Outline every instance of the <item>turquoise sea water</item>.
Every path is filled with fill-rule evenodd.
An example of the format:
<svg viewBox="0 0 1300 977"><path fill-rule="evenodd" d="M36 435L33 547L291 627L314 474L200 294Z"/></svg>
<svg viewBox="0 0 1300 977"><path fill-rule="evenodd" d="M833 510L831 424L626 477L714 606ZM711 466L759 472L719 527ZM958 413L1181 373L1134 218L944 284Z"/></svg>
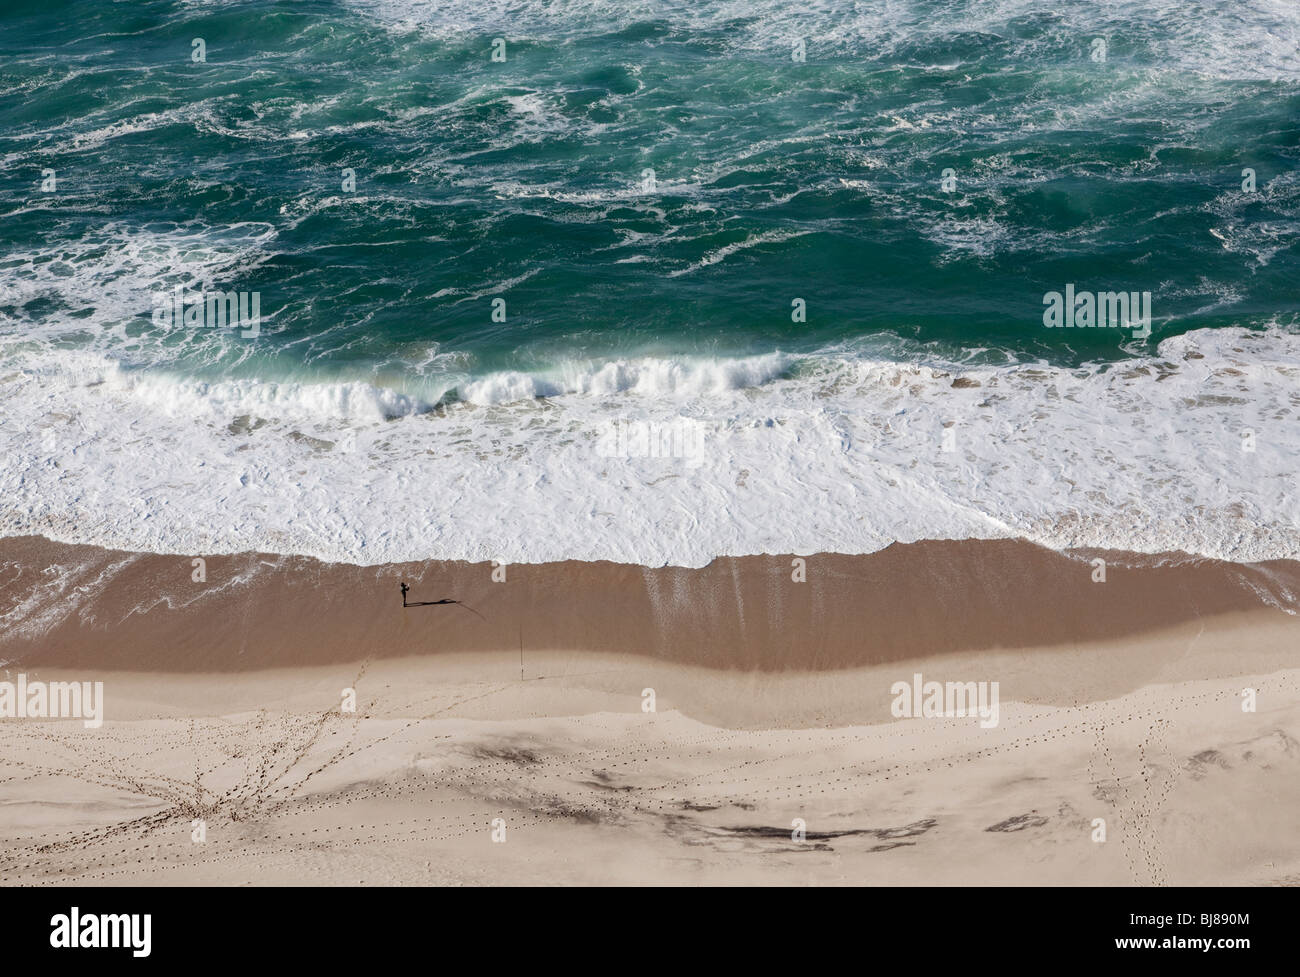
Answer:
<svg viewBox="0 0 1300 977"><path fill-rule="evenodd" d="M918 409L918 404L831 401L881 366L1023 370L1095 370L1108 362L1159 363L1159 344L1184 334L1238 328L1272 337L1260 363L1289 362L1300 311L1300 14L1293 2L1085 2L1059 6L1020 0L885 0L855 3L346 0L339 2L20 2L0 11L0 367L9 414L48 443L13 445L7 487L29 499L3 525L82 537L107 520L87 474L57 511L33 521L50 467L76 457L97 480L123 477L98 411L193 453L187 471L229 465L219 484L256 484L241 460L265 447L267 472L305 442L264 443L271 430L344 446L355 433L306 426L402 418L452 404L509 407L590 394L676 398L673 413L748 424L722 396L746 391L772 399L755 423L777 425L782 409L825 420L836 444L864 441L836 427ZM262 333L251 341L228 329L161 328L151 318L155 297L177 287L259 292ZM1043 328L1043 295L1065 288L1151 292L1153 331ZM280 545L339 556L377 543L353 515L332 528L326 502L313 524L269 528L246 513L248 532L210 545ZM907 534L892 524L868 532L838 522L780 539L723 533L689 555L802 544L864 549ZM1021 532L1097 502L1035 507L1004 488L976 506L993 533ZM424 451L466 471L451 445L481 441L484 422L511 445L536 417L474 414ZM381 435L350 486L336 454L317 483L306 455L296 493L348 495L372 484ZM436 514L384 555L441 553L449 530ZM167 483L133 482L122 495L155 509L185 477L168 468ZM1247 414L1267 420L1296 402L1286 385L1248 400ZM176 535L138 522L113 541L167 548ZM534 459L512 492L545 481ZM853 467L837 476L873 500ZM1166 444L1160 465L1192 464ZM1205 431L1246 422L1216 415ZM1130 391L1140 414L1155 393ZM61 415L91 429L67 435ZM89 506L69 529L67 506ZM264 428L263 441L225 442ZM1042 428L1043 444L1073 435ZM1139 445L1132 467L1152 468Z"/></svg>
<svg viewBox="0 0 1300 977"><path fill-rule="evenodd" d="M1055 12L1047 4L926 1L815 5L805 15L777 3L86 3L7 4L0 39L0 239L6 324L116 329L113 343L66 328L61 342L97 344L134 363L222 375L364 377L428 395L464 377L636 353L738 355L865 345L903 355L910 344L1005 350L1067 362L1122 355L1123 331L1051 332L1042 328L1042 294L1065 286L1152 291L1156 340L1188 329L1294 320L1300 309L1297 240L1300 229L1300 54L1290 5L1081 3ZM153 289L206 276L212 287L260 291L266 338L253 350L229 336L157 335L149 321ZM38 192L45 167L56 171L57 192ZM491 297L506 299L506 322L492 322ZM806 299L807 322L791 322L792 299ZM1244 167L1256 170L1257 193L1241 193ZM206 41L206 64L192 61L192 38ZM1106 61L1092 61L1094 37L1107 40ZM505 39L505 62L490 59L496 37ZM342 191L345 167L355 171L356 191ZM942 192L943 169L952 168L956 189Z"/></svg>

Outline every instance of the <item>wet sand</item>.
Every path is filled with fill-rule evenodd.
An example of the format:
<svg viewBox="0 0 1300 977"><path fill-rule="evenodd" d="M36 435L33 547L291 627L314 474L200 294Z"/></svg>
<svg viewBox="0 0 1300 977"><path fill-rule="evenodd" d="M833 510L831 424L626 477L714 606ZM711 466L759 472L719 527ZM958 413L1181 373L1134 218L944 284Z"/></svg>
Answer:
<svg viewBox="0 0 1300 977"><path fill-rule="evenodd" d="M713 668L773 671L837 669L966 650L1043 647L1121 638L1232 612L1300 606L1300 563L1284 561L1246 565L1168 556L1081 552L1066 555L1016 541L947 541L899 544L872 555L767 556L720 559L700 569L575 562L500 567L450 562L363 567L260 554L203 557L205 582L194 582L193 557L122 553L28 537L0 541L0 658L30 664L174 672L233 671L463 651L546 650L614 652ZM1107 559L1105 583L1093 582L1097 558ZM411 607L403 608L399 582L409 582Z"/></svg>

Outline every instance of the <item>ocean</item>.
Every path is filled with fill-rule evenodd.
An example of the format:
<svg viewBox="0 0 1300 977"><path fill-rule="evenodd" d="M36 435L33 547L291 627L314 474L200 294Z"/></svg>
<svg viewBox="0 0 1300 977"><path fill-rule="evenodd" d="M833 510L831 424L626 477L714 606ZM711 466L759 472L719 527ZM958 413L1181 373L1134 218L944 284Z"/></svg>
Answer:
<svg viewBox="0 0 1300 977"><path fill-rule="evenodd" d="M917 539L1023 538L1057 549L1093 547L1250 561L1300 557L1300 7L1291 0L1036 3L1029 0L878 0L874 2L399 0L103 3L8 1L0 19L0 533L158 553L292 553L363 565L434 558L534 563L565 559L702 567L718 556L870 552ZM186 297L238 292L259 310L253 329L186 319ZM1051 295L1089 298L1050 326Z"/></svg>

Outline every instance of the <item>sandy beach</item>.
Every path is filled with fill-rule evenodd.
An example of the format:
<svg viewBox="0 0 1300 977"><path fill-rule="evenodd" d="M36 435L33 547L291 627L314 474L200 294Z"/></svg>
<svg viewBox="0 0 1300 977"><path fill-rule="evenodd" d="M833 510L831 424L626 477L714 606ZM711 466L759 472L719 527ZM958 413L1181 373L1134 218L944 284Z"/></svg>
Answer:
<svg viewBox="0 0 1300 977"><path fill-rule="evenodd" d="M210 559L200 585L187 558L120 554L29 539L2 543L7 621L1 653L5 680L103 682L104 724L31 718L0 721L0 875L7 884L619 884L1293 884L1300 881L1300 849L1291 814L1300 798L1300 623L1283 607L1295 591L1296 566L1109 556L1105 583L1093 583L1092 554L1060 555L1021 543L929 543L862 557L809 556L803 582L790 579L790 557L722 561L702 570L589 565L511 567L497 584L488 565L345 567L251 556ZM891 687L921 674L926 680L999 683L997 725L972 717L897 717ZM64 566L56 593L36 564ZM406 579L419 606L403 608L397 582Z"/></svg>

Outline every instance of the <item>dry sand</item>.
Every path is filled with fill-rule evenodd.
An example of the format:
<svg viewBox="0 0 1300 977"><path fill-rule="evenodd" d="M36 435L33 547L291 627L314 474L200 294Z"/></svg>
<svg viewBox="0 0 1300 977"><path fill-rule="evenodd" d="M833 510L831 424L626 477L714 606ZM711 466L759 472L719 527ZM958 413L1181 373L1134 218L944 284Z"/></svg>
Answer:
<svg viewBox="0 0 1300 977"><path fill-rule="evenodd" d="M507 584L466 582L464 566L424 568L485 618L451 604L402 609L393 584L417 568L314 567L316 584L307 586L309 561L228 557L229 566L266 566L237 586L210 560L208 593L185 604L160 581L182 558L109 554L29 540L8 547L0 655L34 681L104 681L107 721L97 730L74 720L0 720L0 879L9 884L608 884L1298 884L1300 869L1300 620L1273 605L1293 599L1294 564L1244 568L1198 561L1123 571L1093 585L1089 563L1018 544L932 544L874 557L810 557L807 584L773 582L790 559L726 560L700 571L588 567L510 568ZM890 685L918 673L940 681L998 681L1000 720L893 718ZM564 640L520 649L497 634L494 647L475 647L473 626L510 630L509 610L548 608L546 632ZM360 638L326 627L353 618L374 623ZM767 610L779 589L787 622L808 611L801 631ZM1015 567L1019 613L997 568ZM65 566L70 588L35 566ZM357 712L340 709L343 689L356 689ZM1256 711L1242 711L1242 689L1256 689ZM643 710L643 690L654 689L655 712Z"/></svg>

